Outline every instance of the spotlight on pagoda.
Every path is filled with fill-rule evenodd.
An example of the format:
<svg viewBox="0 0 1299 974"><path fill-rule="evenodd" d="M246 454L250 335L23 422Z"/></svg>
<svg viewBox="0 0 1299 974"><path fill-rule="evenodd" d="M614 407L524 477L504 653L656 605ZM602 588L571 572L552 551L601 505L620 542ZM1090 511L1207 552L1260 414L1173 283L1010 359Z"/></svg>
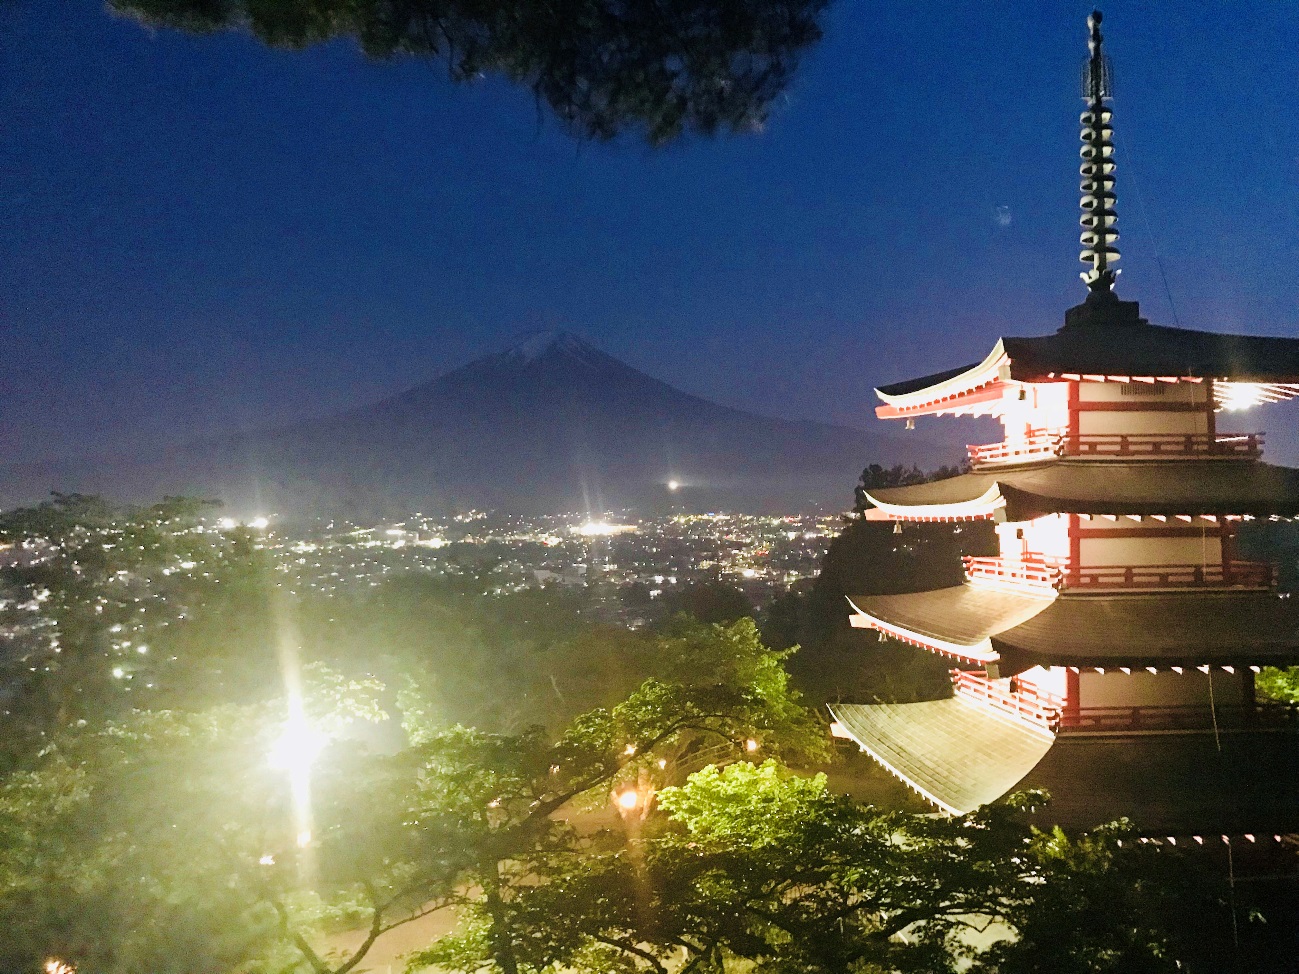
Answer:
<svg viewBox="0 0 1299 974"><path fill-rule="evenodd" d="M1220 400L1220 405L1223 410L1229 412L1240 412L1258 405L1263 401L1257 386L1251 383L1222 383L1225 393Z"/></svg>

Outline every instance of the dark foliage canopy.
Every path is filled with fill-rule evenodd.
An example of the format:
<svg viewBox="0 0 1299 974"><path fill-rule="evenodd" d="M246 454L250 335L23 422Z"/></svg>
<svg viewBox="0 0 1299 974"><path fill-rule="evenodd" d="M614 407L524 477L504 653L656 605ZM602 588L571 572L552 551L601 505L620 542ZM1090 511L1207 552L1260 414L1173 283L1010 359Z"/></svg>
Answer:
<svg viewBox="0 0 1299 974"><path fill-rule="evenodd" d="M369 57L381 58L412 55L445 61L452 80L465 81L495 73L531 89L539 102L549 106L567 129L586 138L609 139L625 131L638 132L655 145L687 132L748 131L764 123L772 103L789 82L801 52L821 37L818 20L829 0L575 0L538 3L531 0L110 0L112 8L150 24L204 33L229 28L247 29L269 45L299 48L336 38L353 37Z"/></svg>
<svg viewBox="0 0 1299 974"><path fill-rule="evenodd" d="M730 623L753 613L753 604L744 593L734 586L720 581L709 581L681 586L664 594L664 609L670 615L684 613L703 623L715 624Z"/></svg>

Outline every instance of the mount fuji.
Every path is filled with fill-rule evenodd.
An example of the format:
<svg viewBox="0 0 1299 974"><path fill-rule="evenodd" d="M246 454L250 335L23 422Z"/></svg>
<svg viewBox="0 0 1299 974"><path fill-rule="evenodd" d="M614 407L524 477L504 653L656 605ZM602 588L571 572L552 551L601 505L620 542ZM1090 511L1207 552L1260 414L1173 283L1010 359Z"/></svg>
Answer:
<svg viewBox="0 0 1299 974"><path fill-rule="evenodd" d="M483 357L432 381L375 404L273 430L206 440L142 457L91 458L8 470L0 480L0 504L31 503L53 490L101 493L119 500L145 501L170 493L220 497L235 511L337 514L361 518L468 508L492 508L526 513L666 506L668 501L739 510L788 511L848 506L857 477L868 462L936 465L947 460L938 448L920 441L886 438L843 426L773 418L729 408L677 389L612 357L570 333L538 333L504 352Z"/></svg>

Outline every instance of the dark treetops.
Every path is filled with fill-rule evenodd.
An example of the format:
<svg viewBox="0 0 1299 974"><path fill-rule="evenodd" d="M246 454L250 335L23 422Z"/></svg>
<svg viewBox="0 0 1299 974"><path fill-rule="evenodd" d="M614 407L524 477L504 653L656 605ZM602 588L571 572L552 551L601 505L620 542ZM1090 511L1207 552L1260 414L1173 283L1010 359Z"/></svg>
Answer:
<svg viewBox="0 0 1299 974"><path fill-rule="evenodd" d="M551 4L516 0L133 0L110 0L113 8L150 24L199 32L242 27L275 46L302 47L341 37L353 37L368 55L378 58L412 55L444 61L451 77L462 82L495 73L528 88L577 136L607 140L627 130L658 145L686 132L747 131L762 125L773 100L787 86L802 51L821 38L818 20L828 0L654 0L629 4L610 0L563 0Z"/></svg>

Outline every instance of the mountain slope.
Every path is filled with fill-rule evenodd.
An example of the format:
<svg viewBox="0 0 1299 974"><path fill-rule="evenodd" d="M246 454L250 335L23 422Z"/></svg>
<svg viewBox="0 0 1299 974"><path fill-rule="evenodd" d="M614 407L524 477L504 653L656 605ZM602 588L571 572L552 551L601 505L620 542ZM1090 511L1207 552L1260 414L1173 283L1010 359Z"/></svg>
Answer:
<svg viewBox="0 0 1299 974"><path fill-rule="evenodd" d="M193 444L154 458L48 465L18 479L40 494L49 488L89 490L140 499L166 493L217 494L238 509L368 514L473 506L525 510L580 510L651 504L664 498L668 480L680 481L684 496L741 509L789 509L817 504L847 505L857 475L867 462L940 462L926 444L878 437L844 427L771 418L731 409L670 387L566 333L546 333L371 406L277 430Z"/></svg>

